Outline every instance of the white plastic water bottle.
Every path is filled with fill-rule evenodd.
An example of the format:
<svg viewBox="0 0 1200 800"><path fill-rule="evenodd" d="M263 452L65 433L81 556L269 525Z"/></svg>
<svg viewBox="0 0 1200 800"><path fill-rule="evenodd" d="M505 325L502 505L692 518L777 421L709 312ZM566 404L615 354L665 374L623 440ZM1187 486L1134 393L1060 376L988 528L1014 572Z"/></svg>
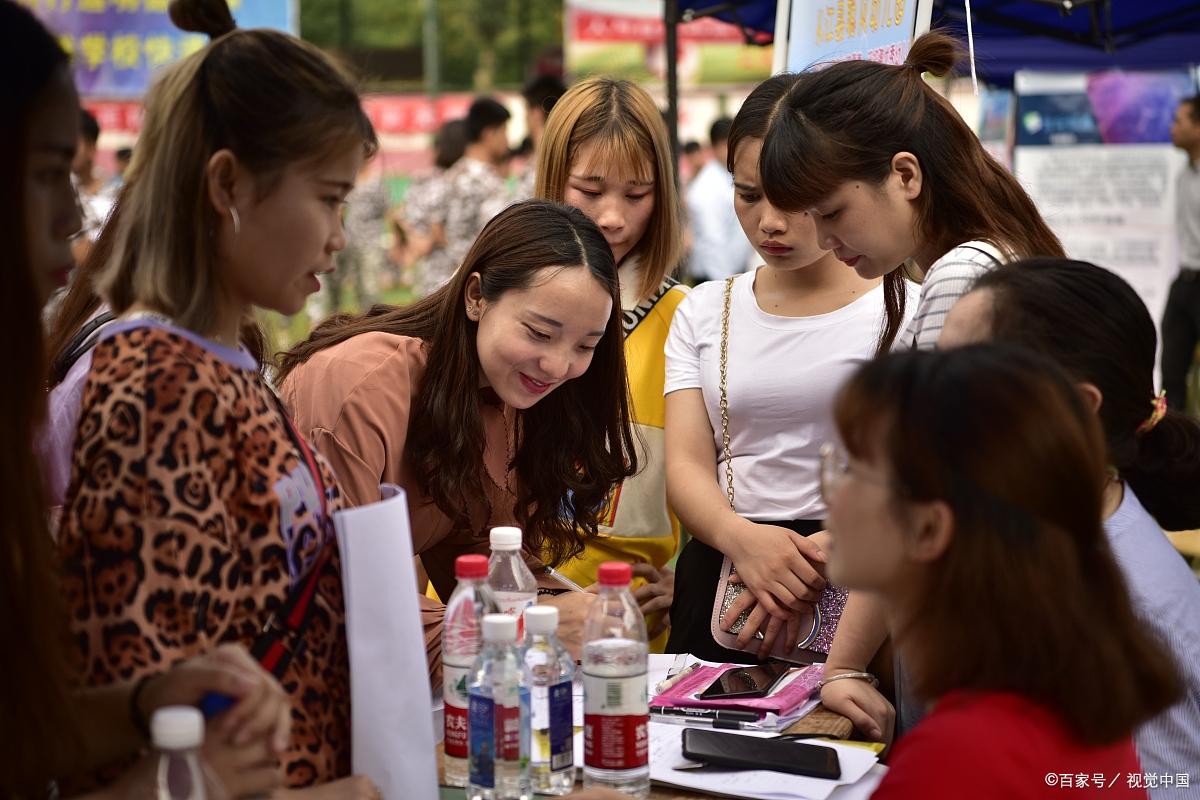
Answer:
<svg viewBox="0 0 1200 800"><path fill-rule="evenodd" d="M530 773L530 692L531 678L518 647L516 618L506 614L486 614L482 623L484 644L473 668L469 688L469 778L466 795L469 800L529 800L532 796Z"/></svg>
<svg viewBox="0 0 1200 800"><path fill-rule="evenodd" d="M222 793L212 784L199 752L204 740L204 717L198 709L190 706L172 706L159 709L153 715L150 726L153 746L160 752L155 777L155 797L159 800L213 800Z"/></svg>
<svg viewBox="0 0 1200 800"><path fill-rule="evenodd" d="M648 730L649 720L647 686L648 653L647 634L642 614L629 589L633 569L628 563L605 562L598 571L599 592L589 611L585 625L582 665L585 708L584 733L584 785L609 787L639 799L649 795Z"/></svg>
<svg viewBox="0 0 1200 800"><path fill-rule="evenodd" d="M532 676L531 709L532 728L531 773L533 790L539 794L564 795L571 792L575 784L573 708L573 680L575 669L574 660L556 636L559 618L558 608L552 606L534 606L525 612L527 634L524 660Z"/></svg>
<svg viewBox="0 0 1200 800"><path fill-rule="evenodd" d="M482 637L481 622L483 615L497 610L487 583L488 561L486 555L460 555L455 562L457 585L447 604L443 626L442 643L444 723L445 784L452 786L466 786L468 775L468 686L471 670L480 651Z"/></svg>
<svg viewBox="0 0 1200 800"><path fill-rule="evenodd" d="M537 599L537 581L521 555L522 531L515 527L493 527L490 532L491 555L489 561L488 580L500 612L510 614L518 618L517 642L524 642L524 610L535 604Z"/></svg>

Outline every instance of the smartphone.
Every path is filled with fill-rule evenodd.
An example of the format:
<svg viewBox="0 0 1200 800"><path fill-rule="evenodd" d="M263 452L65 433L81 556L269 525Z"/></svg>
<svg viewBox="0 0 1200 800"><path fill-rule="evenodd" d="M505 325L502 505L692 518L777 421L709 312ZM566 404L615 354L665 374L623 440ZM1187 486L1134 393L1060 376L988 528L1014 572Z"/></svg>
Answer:
<svg viewBox="0 0 1200 800"><path fill-rule="evenodd" d="M717 766L747 769L763 769L835 781L842 776L837 751L832 748L784 739L761 738L701 728L685 728L682 733L682 753L687 759Z"/></svg>
<svg viewBox="0 0 1200 800"><path fill-rule="evenodd" d="M699 697L705 700L743 698L758 698L767 696L779 682L795 666L785 662L771 660L761 664L730 668L721 673L711 684L700 693Z"/></svg>

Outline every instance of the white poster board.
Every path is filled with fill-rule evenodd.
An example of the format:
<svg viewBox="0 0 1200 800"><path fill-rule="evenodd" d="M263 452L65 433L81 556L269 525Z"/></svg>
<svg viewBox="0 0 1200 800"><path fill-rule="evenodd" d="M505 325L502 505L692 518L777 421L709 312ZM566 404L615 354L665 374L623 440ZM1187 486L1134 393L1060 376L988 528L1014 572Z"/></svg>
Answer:
<svg viewBox="0 0 1200 800"><path fill-rule="evenodd" d="M777 3L774 71L802 72L816 65L846 60L868 60L892 64L903 64L913 39L929 29L933 0L781 0Z"/></svg>
<svg viewBox="0 0 1200 800"><path fill-rule="evenodd" d="M341 558L351 676L353 773L369 777L380 788L384 800L435 800L439 798L431 694L420 614L406 496L402 489L386 484L381 486L382 502L334 513Z"/></svg>

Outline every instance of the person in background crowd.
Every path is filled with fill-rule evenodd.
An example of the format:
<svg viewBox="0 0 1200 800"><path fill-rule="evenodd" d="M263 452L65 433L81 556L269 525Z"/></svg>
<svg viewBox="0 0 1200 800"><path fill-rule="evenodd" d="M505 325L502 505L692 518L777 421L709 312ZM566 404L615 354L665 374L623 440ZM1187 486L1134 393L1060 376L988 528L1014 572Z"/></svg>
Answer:
<svg viewBox="0 0 1200 800"><path fill-rule="evenodd" d="M350 774L349 675L340 566L330 515L343 503L334 474L297 433L240 338L243 321L256 306L296 314L345 243L340 211L363 161L377 144L355 88L319 49L271 29L238 31L224 0L174 0L169 9L177 26L210 36L209 45L162 71L147 97L145 123L120 207L112 255L96 277L98 290L121 319L106 329L92 352L58 543L72 632L87 686L139 679L157 664L189 657L226 641L255 647L272 630L280 606L301 596L309 611L297 635L305 643L278 666L295 725L283 754L284 781L293 788L318 786L315 796L363 798L378 794L366 779L337 780Z"/></svg>
<svg viewBox="0 0 1200 800"><path fill-rule="evenodd" d="M533 197L536 185L536 154L542 138L547 118L554 105L567 89L560 78L552 75L539 75L528 81L521 92L526 104L526 124L531 151L525 154L527 167L521 177L516 196L518 200Z"/></svg>
<svg viewBox="0 0 1200 800"><path fill-rule="evenodd" d="M448 599L455 584L454 561L460 554L488 552L488 530L495 525L519 525L525 531L525 556L547 595L562 587L543 568L573 557L595 536L604 500L613 486L638 470L629 423L616 270L610 250L597 227L576 209L532 199L506 209L486 226L451 282L434 294L406 307L377 306L364 315L334 317L280 359L280 391L300 426L335 467L351 505L378 502L381 483L393 483L406 489L416 551L439 598ZM560 637L578 655L590 595L568 592L542 599L560 608ZM440 685L443 604L422 596L425 643L433 684Z"/></svg>
<svg viewBox="0 0 1200 800"><path fill-rule="evenodd" d="M1170 131L1172 143L1186 154L1188 161L1177 180L1176 224L1180 245L1180 270L1171 286L1162 321L1163 344L1162 361L1162 381L1168 405L1174 410L1184 410L1187 406L1187 376L1195 361L1196 348L1200 340L1200 94L1180 102Z"/></svg>
<svg viewBox="0 0 1200 800"><path fill-rule="evenodd" d="M501 171L509 159L508 124L511 115L505 107L492 98L484 97L475 100L470 107L466 119L466 146L462 157L443 174L445 189L441 222L445 244L435 245L426 258L417 289L418 296L428 296L450 280L485 224L510 202Z"/></svg>
<svg viewBox="0 0 1200 800"><path fill-rule="evenodd" d="M687 260L689 274L695 281L719 280L744 272L754 251L751 243L743 234L734 205L734 195L727 146L732 120L725 116L713 122L710 131L711 157L689 183L685 194L688 222L691 232L691 246Z"/></svg>
<svg viewBox="0 0 1200 800"><path fill-rule="evenodd" d="M706 161L706 155L701 144L695 140L690 140L683 145L681 152L681 167L687 167L681 170L686 178L686 185L690 186L691 182L698 176Z"/></svg>
<svg viewBox="0 0 1200 800"><path fill-rule="evenodd" d="M837 63L797 83L765 135L760 165L764 195L779 209L812 212L820 244L865 278L885 277L890 320L905 315L904 264L913 265L922 284L916 313L894 344L898 348L933 348L948 310L980 274L1012 259L1037 256L1063 256L1062 246L1017 180L984 150L977 137L945 98L924 81L923 74L946 75L961 57L957 41L943 33L927 33L915 40L902 66L860 61ZM886 637L885 610L868 596L851 593L826 663L827 672L862 673ZM837 681L821 694L825 705L853 719L866 721L854 695L861 681ZM902 705L900 725L903 730L912 723Z"/></svg>
<svg viewBox="0 0 1200 800"><path fill-rule="evenodd" d="M1064 789L1047 781L1047 775L1108 775L1118 782L1094 793L1107 798L1146 798L1126 777L1143 773L1130 737L1144 724L1181 699L1181 681L1170 655L1135 614L1128 589L1100 523L1108 478L1103 433L1082 392L1054 365L1028 350L976 344L945 352L898 352L867 363L839 393L834 412L841 444L826 448L822 470L832 543L827 564L830 581L879 596L889 612L892 634L917 694L933 705L926 718L896 745L874 800L957 800L965 795L982 800L1058 798ZM824 677L825 684L862 682L850 673Z"/></svg>
<svg viewBox="0 0 1200 800"><path fill-rule="evenodd" d="M96 171L95 161L100 130L99 122L94 115L85 109L80 109L79 131L76 151L71 167L83 212L83 235L76 240L73 251L77 263L82 261L98 236L112 209L113 197L107 185Z"/></svg>
<svg viewBox="0 0 1200 800"><path fill-rule="evenodd" d="M611 559L633 563L638 582L633 591L645 615L653 614L649 628L653 647L662 648L669 619L658 613L670 608L675 576L666 565L679 549L679 522L667 504L664 441L665 410L663 391L665 376L664 346L675 311L687 292L671 275L677 268L681 252L680 210L667 131L660 112L646 91L627 81L599 77L573 86L558 102L548 120L539 150L536 195L579 208L600 227L619 267L625 352L632 403L632 419L640 434L639 462L643 469L614 490L600 519L600 537L589 540L582 554L562 566L561 571L576 582L588 586L596 580L598 565Z"/></svg>
<svg viewBox="0 0 1200 800"><path fill-rule="evenodd" d="M108 189L114 197L124 182L124 177L132 158L132 148L128 147L117 148L114 155L116 170L115 174L109 184Z"/></svg>
<svg viewBox="0 0 1200 800"><path fill-rule="evenodd" d="M1200 529L1200 422L1166 406L1162 396L1154 397L1153 376L1157 336L1151 315L1132 287L1115 274L1089 263L1059 259L1031 259L1002 267L981 277L975 288L952 308L939 341L940 349L989 340L1020 345L1050 357L1075 380L1099 419L1107 440L1109 473L1104 489L1104 531L1126 581L1138 620L1172 652L1185 680L1186 692L1181 701L1142 725L1134 736L1142 771L1155 774L1175 773L1200 762L1200 584L1162 530ZM1194 792L1186 787L1150 786L1152 800L1183 800Z"/></svg>
<svg viewBox="0 0 1200 800"><path fill-rule="evenodd" d="M734 279L695 286L677 310L666 345L666 432L668 496L691 536L679 557L668 652L688 652L706 660L751 661L750 649L768 655L777 637L786 634L793 649L802 634L795 611L802 601L816 599L824 585L821 534L824 509L819 492L819 447L833 435L832 400L837 388L858 363L889 347L904 320L897 320L888 331L882 279L863 279L818 245L813 221L807 213L780 213L762 195L758 165L763 133L784 97L801 76L787 73L764 81L747 98L727 131L731 194L742 237L753 245L764 265ZM711 631L711 617L725 554L733 561L740 579L750 588L725 612L722 627L728 631L744 612L750 614L739 633L740 652L718 646ZM735 486L735 508L729 507L729 477ZM722 360L722 335L727 335L726 360Z"/></svg>
<svg viewBox="0 0 1200 800"><path fill-rule="evenodd" d="M175 665L161 664L142 682L122 681L105 688L80 690L74 676L60 578L53 561L34 456L28 445L44 414L44 368L40 309L52 288L61 283L69 270L71 238L82 222L69 169L76 146L79 105L65 51L26 7L0 0L0 72L9 77L0 86L0 102L14 117L0 131L0 182L9 189L0 196L0 226L11 256L0 306L0 324L11 341L22 343L9 357L7 390L0 403L13 442L0 453L0 493L5 510L0 526L4 554L0 561L0 670L5 678L0 690L0 798L53 796L53 782L133 754L147 746L144 724L157 709L167 705L196 704L207 691L219 691L239 700L233 709L210 724L204 756L231 797L258 795L279 785L280 777L270 758L282 748L290 729L290 709L281 686L238 646L225 646ZM154 775L147 775L148 760L114 784L89 796L93 800L118 800L150 794Z"/></svg>
<svg viewBox="0 0 1200 800"><path fill-rule="evenodd" d="M344 289L349 285L353 287L357 308L366 309L376 302L386 252L382 243L383 225L391 204L391 194L381 174L372 175L370 164L364 164L354 189L346 198L344 220L347 241L346 246L336 257L337 269L327 277L323 285L323 293L328 314L332 315L341 310L345 299Z"/></svg>
<svg viewBox="0 0 1200 800"><path fill-rule="evenodd" d="M418 285L421 280L413 278L413 271L419 269L419 263L435 249L445 247L445 212L448 187L446 172L463 157L467 144L467 126L465 118L444 122L436 133L433 143L433 172L414 181L407 190L402 207L392 214L394 240L392 260L402 266L402 281L411 286Z"/></svg>

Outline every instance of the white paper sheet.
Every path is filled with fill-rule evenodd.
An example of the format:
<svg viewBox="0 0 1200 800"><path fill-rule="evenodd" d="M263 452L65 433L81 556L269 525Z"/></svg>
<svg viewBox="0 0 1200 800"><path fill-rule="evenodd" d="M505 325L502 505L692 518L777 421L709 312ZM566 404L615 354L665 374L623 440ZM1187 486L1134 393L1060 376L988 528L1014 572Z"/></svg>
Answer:
<svg viewBox="0 0 1200 800"><path fill-rule="evenodd" d="M877 761L876 754L864 748L823 741L812 743L837 749L843 777L835 781L825 780L765 770L719 770L710 766L700 770L678 770L673 767L694 763L683 758L681 740L682 727L651 722L650 727L650 767L652 781L679 787L738 797L766 800L827 800L838 786L853 784L863 778ZM765 738L775 737L773 733L744 732L737 735Z"/></svg>
<svg viewBox="0 0 1200 800"><path fill-rule="evenodd" d="M412 553L412 539L404 490L386 484L381 489L382 502L334 513L334 521L341 555L351 672L353 772L367 776L379 787L385 800L436 800L439 796L431 699Z"/></svg>

